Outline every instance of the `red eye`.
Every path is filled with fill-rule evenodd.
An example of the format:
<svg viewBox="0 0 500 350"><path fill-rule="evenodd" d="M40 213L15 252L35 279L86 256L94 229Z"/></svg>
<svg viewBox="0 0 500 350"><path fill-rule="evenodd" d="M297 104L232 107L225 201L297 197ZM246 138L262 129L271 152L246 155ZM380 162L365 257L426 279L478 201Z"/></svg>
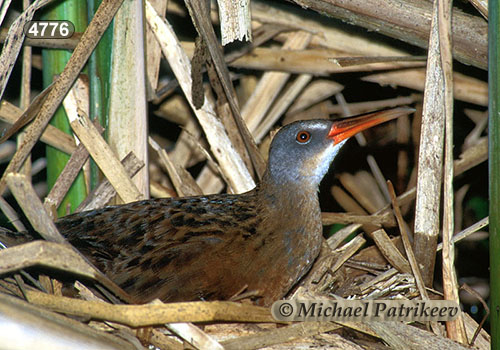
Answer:
<svg viewBox="0 0 500 350"><path fill-rule="evenodd" d="M310 139L311 136L309 132L302 130L304 131L299 131L296 137L296 140L300 143L307 143Z"/></svg>

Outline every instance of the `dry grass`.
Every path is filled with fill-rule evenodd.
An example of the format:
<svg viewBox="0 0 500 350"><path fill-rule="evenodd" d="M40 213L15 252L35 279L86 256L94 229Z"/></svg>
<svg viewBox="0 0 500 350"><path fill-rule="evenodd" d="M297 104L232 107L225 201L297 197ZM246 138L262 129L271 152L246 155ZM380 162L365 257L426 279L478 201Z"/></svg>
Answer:
<svg viewBox="0 0 500 350"><path fill-rule="evenodd" d="M85 79L78 79L81 70L122 1L104 1L86 31L67 40L20 40L23 24L33 15L7 12L21 21L1 28L0 37L4 43L0 60L0 119L6 132L0 152L4 168L0 182L0 207L13 229L24 231L21 215L49 242L32 242L0 251L0 313L8 314L12 322L44 328L48 338L36 337L37 348L54 348L67 335L77 344L91 344L97 348L130 349L151 345L164 349L197 348L201 349L314 348L333 346L344 349L377 348L460 349L473 341L478 349L489 349L489 336L467 312L454 323L408 324L315 322L290 324L277 324L266 309L244 303L216 302L137 306L111 305L119 299L127 302L127 295L65 243L52 222L55 212L80 169L86 170L89 157L93 158L103 173L103 181L76 210L106 206L116 195L125 202L153 196L209 194L223 191L239 193L252 189L263 173L270 139L275 129L294 120L343 116L407 104L416 108L414 115L371 129L350 142L321 186L321 199L326 238L322 251L311 272L288 296L307 298L444 298L461 301L460 277L473 277L478 288L489 284L482 274L472 275L466 270L455 272L455 259L469 258L459 250L461 243L477 249L488 220L473 211L472 200L485 202L487 148L485 107L487 103L486 60L485 8L481 0L462 5L463 11L450 8L449 2L379 1L349 3L349 8L336 6L336 1L294 1L302 6L252 1L249 7L225 7L239 15L222 24L224 40L252 33L252 43L230 46L222 50L214 30L220 26L216 8L206 9L203 1L145 1L144 24L135 22L133 48L141 43L140 27L146 28L146 50L141 64L148 71L144 79L135 79L134 60L123 62L111 88L120 92L110 108L115 115L129 114L128 144L119 146L122 125L108 133L114 140L105 141L101 127L90 122ZM34 49L32 60L22 60L21 50L30 46L70 48L73 54L65 69L41 95L37 83L24 75L19 95L13 82L20 73L11 70L16 62L36 71L42 68L38 49ZM41 144L48 144L72 156L50 193L42 175L31 178L27 159L39 165ZM47 123L63 101L72 126L82 144ZM63 295L61 279L55 270L63 271L78 295L71 299ZM0 330L0 343L27 344L30 339L11 338ZM336 222L345 225L332 236L330 226ZM115 49L134 52L125 40ZM130 28L122 15L120 26ZM487 299L487 290L475 296ZM341 23L348 18L356 27ZM450 14L455 21L451 34ZM142 132L150 124L149 136ZM319 15L314 9L335 18Z"/></svg>

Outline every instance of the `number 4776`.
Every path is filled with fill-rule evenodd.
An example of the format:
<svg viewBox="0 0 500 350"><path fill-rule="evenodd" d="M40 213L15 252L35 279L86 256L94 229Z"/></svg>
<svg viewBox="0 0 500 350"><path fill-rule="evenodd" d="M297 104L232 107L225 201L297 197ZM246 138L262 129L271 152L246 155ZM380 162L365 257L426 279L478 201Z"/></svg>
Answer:
<svg viewBox="0 0 500 350"><path fill-rule="evenodd" d="M74 26L68 21L31 21L27 28L26 35L31 38L69 38L74 32Z"/></svg>

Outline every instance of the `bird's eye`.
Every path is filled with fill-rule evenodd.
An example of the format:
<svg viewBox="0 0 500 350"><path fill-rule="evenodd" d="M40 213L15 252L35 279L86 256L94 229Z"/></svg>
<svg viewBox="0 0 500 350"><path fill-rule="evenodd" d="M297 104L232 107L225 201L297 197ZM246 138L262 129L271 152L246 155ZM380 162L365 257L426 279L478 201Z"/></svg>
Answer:
<svg viewBox="0 0 500 350"><path fill-rule="evenodd" d="M298 132L296 138L297 142L304 144L308 142L309 141L311 136L309 132L304 130Z"/></svg>

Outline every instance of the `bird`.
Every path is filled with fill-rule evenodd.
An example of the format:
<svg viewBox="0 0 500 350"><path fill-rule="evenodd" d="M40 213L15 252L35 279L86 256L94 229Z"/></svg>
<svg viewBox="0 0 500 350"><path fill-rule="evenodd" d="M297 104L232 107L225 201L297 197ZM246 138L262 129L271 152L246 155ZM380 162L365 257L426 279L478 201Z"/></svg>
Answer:
<svg viewBox="0 0 500 350"><path fill-rule="evenodd" d="M269 152L267 168L259 184L253 189L245 193L150 199L68 215L57 220L55 224L64 237L107 276L140 303L146 303L157 298L165 302L208 300L230 300L243 292L251 293L257 305L268 306L280 299L308 272L319 253L323 239L318 189L319 185L337 154L349 138L360 131L397 117L411 113L413 109L405 106L334 120L322 119L293 122L279 129L272 140Z"/></svg>

